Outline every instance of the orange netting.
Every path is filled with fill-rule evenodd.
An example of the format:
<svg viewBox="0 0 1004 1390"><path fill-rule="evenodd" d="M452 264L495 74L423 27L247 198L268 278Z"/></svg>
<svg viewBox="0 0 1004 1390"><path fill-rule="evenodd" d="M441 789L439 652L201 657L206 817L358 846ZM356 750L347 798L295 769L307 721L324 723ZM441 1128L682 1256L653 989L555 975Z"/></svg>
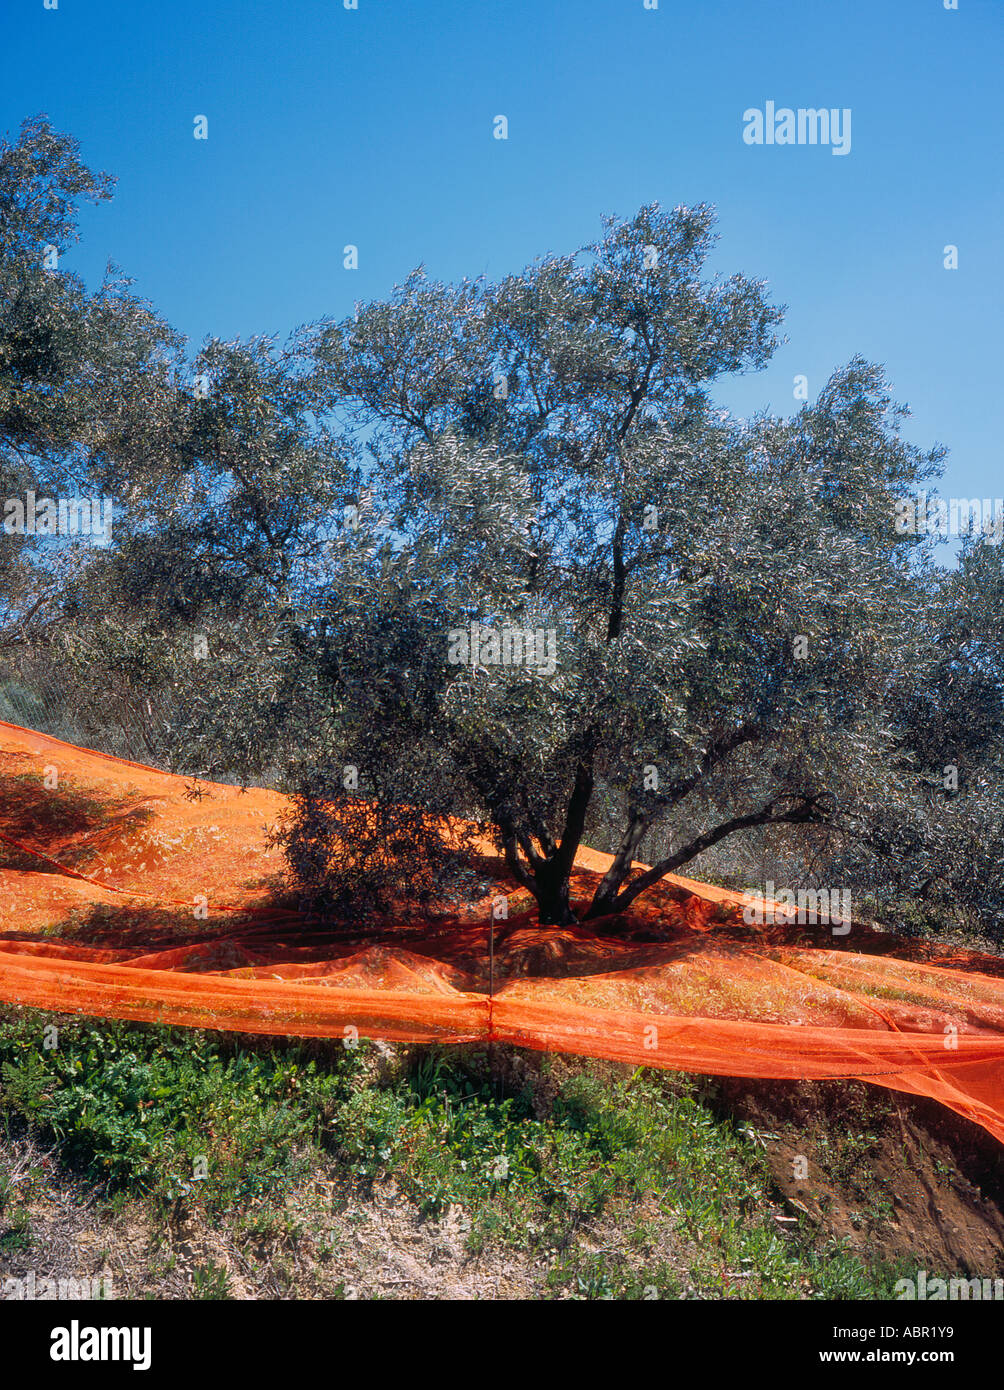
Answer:
<svg viewBox="0 0 1004 1390"><path fill-rule="evenodd" d="M628 919L561 930L538 928L526 892L514 891L502 863L485 844L483 868L496 887L480 902L429 923L402 923L376 937L323 927L278 904L272 881L282 865L278 851L265 849L265 829L279 820L285 799L275 792L203 785L0 722L0 999L58 1011L259 1033L448 1042L488 1040L681 1070L744 1077L798 1079L852 1077L938 1100L1004 1140L1004 959L891 936L857 923L843 936L824 926L745 924L745 896L673 876L635 902ZM588 894L610 857L584 849L577 859L572 897ZM489 927L492 899L508 893L509 919L495 926L494 993L489 995Z"/></svg>

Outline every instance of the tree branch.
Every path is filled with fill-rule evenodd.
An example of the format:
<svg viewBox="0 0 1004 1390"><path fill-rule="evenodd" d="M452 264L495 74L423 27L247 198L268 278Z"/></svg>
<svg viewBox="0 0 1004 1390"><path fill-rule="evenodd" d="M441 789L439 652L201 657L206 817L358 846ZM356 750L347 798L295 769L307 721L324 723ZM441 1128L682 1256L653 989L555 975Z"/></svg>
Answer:
<svg viewBox="0 0 1004 1390"><path fill-rule="evenodd" d="M587 918L623 911L637 896L665 876L688 862L726 837L740 830L768 824L826 822L816 812L817 798L802 798L799 807L780 814L774 814L774 809L782 798L776 798L757 811L733 818L697 837L671 855L666 857L634 879L615 898L598 903L596 898L586 914Z"/></svg>

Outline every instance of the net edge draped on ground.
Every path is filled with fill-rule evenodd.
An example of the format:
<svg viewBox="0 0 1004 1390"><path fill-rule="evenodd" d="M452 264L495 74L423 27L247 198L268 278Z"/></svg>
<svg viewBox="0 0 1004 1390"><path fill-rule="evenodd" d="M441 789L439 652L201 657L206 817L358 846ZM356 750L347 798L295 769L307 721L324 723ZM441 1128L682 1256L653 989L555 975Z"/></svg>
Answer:
<svg viewBox="0 0 1004 1390"><path fill-rule="evenodd" d="M491 896L448 929L425 934L403 927L401 939L326 945L323 933L283 930L261 882L278 863L264 851L265 827L279 816L285 799L273 792L203 783L200 797L186 795L188 780L0 722L0 836L15 867L0 869L0 1001L60 1012L271 1035L447 1043L494 1042L689 1072L777 1080L853 1078L936 1100L1004 1140L1004 970L979 952L934 954L937 965L884 935L879 956L816 933L823 946L759 934L741 923L747 896L675 876L644 898L648 921L666 921L665 940L648 945L584 930L555 934L527 923L499 924L497 989L489 996L481 971L491 919ZM192 901L204 901L204 920L192 922L192 944L165 941L159 926L143 937L144 914L157 925L166 913L192 912ZM611 857L585 849L575 863L584 876L603 872ZM498 892L514 893L500 863ZM120 943L114 936L118 916L130 926Z"/></svg>

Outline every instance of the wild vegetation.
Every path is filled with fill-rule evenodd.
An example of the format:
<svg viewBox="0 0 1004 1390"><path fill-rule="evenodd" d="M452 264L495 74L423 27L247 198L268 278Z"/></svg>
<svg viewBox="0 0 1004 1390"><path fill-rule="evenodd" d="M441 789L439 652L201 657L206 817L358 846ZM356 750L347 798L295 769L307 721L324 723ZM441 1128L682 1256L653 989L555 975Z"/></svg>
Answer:
<svg viewBox="0 0 1004 1390"><path fill-rule="evenodd" d="M714 1086L696 1078L512 1053L490 1060L481 1049L397 1049L237 1037L74 1019L5 1007L0 1018L0 1248L6 1272L35 1267L40 1251L66 1237L60 1227L89 1215L100 1233L96 1248L77 1242L73 1269L93 1254L93 1276L108 1275L115 1296L239 1297L251 1291L273 1296L518 1296L596 1298L887 1298L907 1261L883 1245L896 1193L880 1183L860 1194L853 1241L827 1233L827 1225L781 1192L762 1132L714 1102ZM833 1194L852 1191L858 1159L872 1150L895 1104L869 1096L855 1101L856 1123L840 1118L819 1148ZM66 1213L52 1215L52 1190L63 1192Z"/></svg>

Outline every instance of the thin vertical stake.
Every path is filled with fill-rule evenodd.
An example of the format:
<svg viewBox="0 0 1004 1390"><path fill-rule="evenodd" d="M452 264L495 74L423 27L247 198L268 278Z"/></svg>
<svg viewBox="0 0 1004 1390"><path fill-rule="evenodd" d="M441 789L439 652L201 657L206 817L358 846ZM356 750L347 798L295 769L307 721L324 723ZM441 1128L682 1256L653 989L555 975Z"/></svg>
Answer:
<svg viewBox="0 0 1004 1390"><path fill-rule="evenodd" d="M489 991L490 997L493 997L494 989L494 902L491 907L490 928L490 986Z"/></svg>

